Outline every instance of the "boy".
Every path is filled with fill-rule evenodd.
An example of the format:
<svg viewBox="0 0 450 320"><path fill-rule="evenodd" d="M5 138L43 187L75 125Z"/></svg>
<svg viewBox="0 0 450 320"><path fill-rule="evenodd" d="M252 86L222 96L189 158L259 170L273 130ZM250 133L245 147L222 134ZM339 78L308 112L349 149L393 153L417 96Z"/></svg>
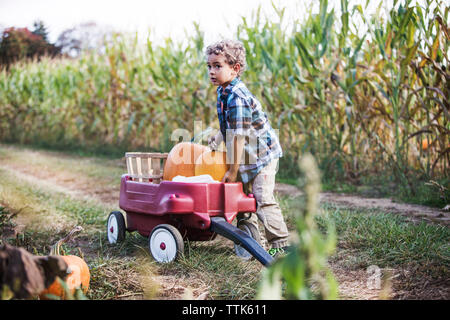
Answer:
<svg viewBox="0 0 450 320"><path fill-rule="evenodd" d="M274 197L275 177L279 159L282 155L282 150L277 136L271 126L266 115L263 111L260 103L249 91L239 77L246 68L245 49L239 41L223 40L207 47L206 53L209 76L212 84L217 86L217 109L220 126L220 132L208 140L209 146L214 150L223 140L226 145L228 159L230 166L224 177L222 182L234 182L240 179L246 189L251 189L257 202L257 213L249 220L258 230L258 217L264 226L266 238L270 246L269 253L274 256L285 251L288 243L288 231L279 206Z"/></svg>

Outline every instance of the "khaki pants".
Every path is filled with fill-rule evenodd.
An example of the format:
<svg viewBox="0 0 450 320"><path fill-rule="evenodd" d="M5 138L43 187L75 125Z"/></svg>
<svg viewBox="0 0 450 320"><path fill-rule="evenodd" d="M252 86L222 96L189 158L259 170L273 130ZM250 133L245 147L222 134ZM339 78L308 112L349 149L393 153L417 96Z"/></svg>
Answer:
<svg viewBox="0 0 450 320"><path fill-rule="evenodd" d="M261 235L261 241L265 237L270 248L278 248L287 246L289 233L281 211L281 209L274 196L275 179L278 163L278 159L274 159L260 171L256 177L251 181L243 186L247 192L252 192L257 202L257 207L256 216L254 213L249 220L259 231L260 229L258 226L258 218L264 227L265 234L260 233ZM265 241L262 242L263 246Z"/></svg>

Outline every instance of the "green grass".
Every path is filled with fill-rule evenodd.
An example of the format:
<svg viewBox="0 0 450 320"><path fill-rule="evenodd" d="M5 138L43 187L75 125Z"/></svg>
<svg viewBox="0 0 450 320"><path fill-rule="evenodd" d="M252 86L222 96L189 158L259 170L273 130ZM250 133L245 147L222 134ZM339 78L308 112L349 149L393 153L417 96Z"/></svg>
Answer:
<svg viewBox="0 0 450 320"><path fill-rule="evenodd" d="M106 180L105 183L117 183L120 179L120 175L126 171L125 161L121 159L124 157L124 152L117 157L112 155L87 153L80 149L69 152L62 150L57 151L49 149L44 149L33 146L28 146L0 144L0 160L5 160L11 163L27 166L42 167L50 171L59 172L65 172Z"/></svg>
<svg viewBox="0 0 450 320"><path fill-rule="evenodd" d="M9 212L21 212L18 218L26 227L14 238L4 239L10 244L22 247L35 255L47 255L52 245L65 236L74 225L81 225L84 229L74 242L62 245L66 254L80 255L79 247L91 270L91 285L87 297L91 299L132 299L138 297L154 298L158 287L152 280L156 274L168 275L177 278L186 278L185 282L194 289L199 280L215 299L250 299L255 295L260 267L257 261L243 262L234 256L231 242L228 247L211 243L186 243L186 255L178 262L167 265L157 265L150 257L148 251L148 240L137 233L128 233L124 242L116 245L107 244L105 229L107 215L118 208L112 208L92 199L82 199L54 190L49 186L22 180L9 171L0 169L0 197L2 225L6 225ZM55 172L66 167L80 175L80 179L92 176L99 178L102 185L108 183L106 175L113 176L115 170L123 171L118 167L108 173L109 166L113 164L92 159L88 161L78 161L61 153L40 152L27 164L38 167L48 162ZM24 156L30 150L10 149L7 153L9 162L23 161ZM85 177L81 177L83 170Z"/></svg>
<svg viewBox="0 0 450 320"><path fill-rule="evenodd" d="M450 266L450 228L443 226L424 222L416 223L408 222L404 217L389 213L376 210L350 209L337 208L325 203L321 208L321 214L315 218L322 230L326 230L327 225L332 222L335 226L338 237L339 251L349 251L354 258L352 267L359 267L363 268L374 264L382 267L405 266L410 264L443 268L447 274ZM301 209L304 205L303 197L285 198L280 202L285 211L292 212ZM287 220L290 225L295 221L288 215Z"/></svg>
<svg viewBox="0 0 450 320"><path fill-rule="evenodd" d="M283 183L295 186L297 186L297 178L294 177L294 178L277 177L276 180L276 182Z"/></svg>
<svg viewBox="0 0 450 320"><path fill-rule="evenodd" d="M196 278L201 278L203 283L204 287L208 288L210 295L213 299L229 299L233 300L242 299L254 299L257 287L260 277L260 272L262 268L258 261L252 260L245 262L241 260L235 255L231 241L227 241L228 245L208 242L187 242L185 246L185 255L177 262L161 266L165 273L175 274L179 277Z"/></svg>
<svg viewBox="0 0 450 320"><path fill-rule="evenodd" d="M116 245L107 244L105 229L107 215L114 209L95 200L78 198L18 178L10 172L0 169L0 225L2 229L18 222L25 225L24 229L15 237L4 240L14 245L23 247L32 253L42 255L48 254L51 245L66 235L73 226L80 225L85 229L73 242L65 244L63 248L67 254L79 254L79 246L91 270L91 287L86 297L93 299L131 299L141 297L154 298L159 286L153 280L156 275L167 276L180 280L189 290L208 290L212 299L252 300L256 295L262 266L256 261L242 262L234 255L232 243L228 241L186 243L185 255L178 262L165 265L156 264L149 256L147 239L136 233L128 233L124 242ZM338 240L337 253L330 259L341 259L348 269L365 268L373 264L383 267L396 267L413 266L425 273L448 278L450 232L448 228L424 223L414 224L395 214L371 210L348 210L323 204L317 221L323 233L329 223L335 224ZM48 162L56 172L67 168L76 173L80 179L91 177L98 179L100 188L103 184L109 184L122 169L117 161L100 158L75 158L59 152L38 152L28 164L38 168ZM278 196L289 230L295 229L294 214L305 206L305 197L290 197ZM4 161L20 161L29 151L18 148L7 149L0 147L0 152L11 156Z"/></svg>
<svg viewBox="0 0 450 320"><path fill-rule="evenodd" d="M440 179L436 182L442 187L430 184L430 180L424 179L417 179L414 181L415 189L414 194L411 190L408 185L402 185L394 182L392 178L381 175L364 176L358 183L353 183L344 179L338 180L322 180L321 189L326 192L333 192L359 195L363 197L376 198L392 198L394 201L422 205L439 208L442 208L450 202L450 180L445 178ZM284 183L299 186L298 179L292 178L281 178L277 181Z"/></svg>
<svg viewBox="0 0 450 320"><path fill-rule="evenodd" d="M15 215L15 214L9 211L8 208L2 206L0 202L0 230L6 229L7 228L9 229L14 227L15 225L13 218Z"/></svg>
<svg viewBox="0 0 450 320"><path fill-rule="evenodd" d="M423 222L417 224L407 223L404 219L393 214L376 212L354 212L347 210L335 210L331 209L318 221L324 227L327 220L331 220L336 226L339 237L340 245L345 248L351 248L358 251L361 256L361 260L366 264L364 267L375 264L381 267L404 265L410 264L441 265L449 267L450 257L450 229L444 226L433 225Z"/></svg>
<svg viewBox="0 0 450 320"><path fill-rule="evenodd" d="M430 178L416 176L412 182L415 187L413 192L409 185L401 184L395 181L393 177L380 174L369 174L365 176L361 176L357 181L351 181L343 176L337 179L336 177L328 175L322 176L321 186L321 190L325 192L331 192L353 194L371 198L391 198L395 201L441 208L447 205L450 201L450 180L447 178L436 178L438 185L430 183ZM301 173L291 164L289 165L286 160L284 163L280 159L280 167L276 179L278 183L284 183L302 188Z"/></svg>
<svg viewBox="0 0 450 320"><path fill-rule="evenodd" d="M337 245L335 253L329 257L328 261L337 278L347 272L356 271L367 271L369 266L376 266L382 269L383 275L389 276L394 269L395 277L391 279L392 283L392 293L387 297L395 299L445 299L445 292L448 292L448 280L450 276L450 229L445 226L424 222L412 222L403 217L392 213L375 210L353 209L346 209L335 207L329 204L323 204L320 209L320 213L315 219L322 233L326 233L330 225L333 225L337 236ZM280 202L284 212L292 213L303 209L305 202L304 197L288 198L284 196ZM287 214L288 227L292 229L295 222L291 214ZM358 299L358 294L351 295L350 299Z"/></svg>
<svg viewBox="0 0 450 320"><path fill-rule="evenodd" d="M79 247L91 270L92 283L87 297L91 299L110 298L128 292L130 287L122 276L123 287L119 288L114 284L114 279L116 284L118 280L113 277L113 280L103 276L113 269L123 274L130 274L129 265L137 266L136 262L130 262L130 256L124 255L133 250L132 244L128 251L121 254L114 248L110 248L106 245L105 232L106 218L111 209L92 200L84 200L73 198L65 194L17 179L8 172L0 170L0 178L3 183L0 187L0 204L7 205L8 209L1 207L2 218L5 212L18 212L17 219L26 226L16 237L8 238L4 240L12 245L25 248L29 252L38 255L45 255L49 254L51 246L66 235L72 226L81 225L84 229L77 238L75 243L65 244L63 248L66 254L80 255ZM135 284L132 290L139 292Z"/></svg>
<svg viewBox="0 0 450 320"><path fill-rule="evenodd" d="M67 144L63 145L57 145L45 143L45 141L37 141L33 143L25 143L2 141L1 144L5 147L17 148L26 149L37 151L48 151L58 153L63 153L74 156L82 158L88 158L93 157L101 159L105 159L118 158L123 157L125 153L129 151L128 145L110 146L97 146L93 147L84 145ZM0 150L0 156L4 155ZM144 150L150 152L150 150Z"/></svg>
<svg viewBox="0 0 450 320"><path fill-rule="evenodd" d="M41 226L47 230L59 222L67 226L80 225L84 227L90 227L95 230L99 228L105 223L107 215L113 208L102 205L94 200L88 200L76 199L61 192L47 189L44 187L18 180L8 172L6 172L0 169L0 177L4 184L0 189L0 202L6 203L18 210L25 209L27 221L39 224L45 224Z"/></svg>

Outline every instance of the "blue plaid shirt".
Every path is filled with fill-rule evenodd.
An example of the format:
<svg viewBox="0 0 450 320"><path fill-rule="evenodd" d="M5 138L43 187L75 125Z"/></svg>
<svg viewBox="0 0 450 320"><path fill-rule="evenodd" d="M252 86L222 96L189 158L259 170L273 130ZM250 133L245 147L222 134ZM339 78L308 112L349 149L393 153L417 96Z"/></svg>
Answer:
<svg viewBox="0 0 450 320"><path fill-rule="evenodd" d="M255 98L239 78L235 78L225 89L221 85L217 89L217 111L222 135L227 148L228 161L232 160L231 154L233 137L237 135L245 136L244 154L239 169L242 182L247 183L252 180L259 172L264 167L272 160L282 156L282 149L277 135L271 126L266 114L262 109L260 102Z"/></svg>

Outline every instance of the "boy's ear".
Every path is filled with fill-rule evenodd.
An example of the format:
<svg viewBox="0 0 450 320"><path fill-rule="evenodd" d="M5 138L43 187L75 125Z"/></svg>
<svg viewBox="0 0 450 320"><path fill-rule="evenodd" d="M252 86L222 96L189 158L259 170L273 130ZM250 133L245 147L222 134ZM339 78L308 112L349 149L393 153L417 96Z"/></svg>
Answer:
<svg viewBox="0 0 450 320"><path fill-rule="evenodd" d="M241 67L239 63L237 63L233 66L233 70L237 73L239 73Z"/></svg>

